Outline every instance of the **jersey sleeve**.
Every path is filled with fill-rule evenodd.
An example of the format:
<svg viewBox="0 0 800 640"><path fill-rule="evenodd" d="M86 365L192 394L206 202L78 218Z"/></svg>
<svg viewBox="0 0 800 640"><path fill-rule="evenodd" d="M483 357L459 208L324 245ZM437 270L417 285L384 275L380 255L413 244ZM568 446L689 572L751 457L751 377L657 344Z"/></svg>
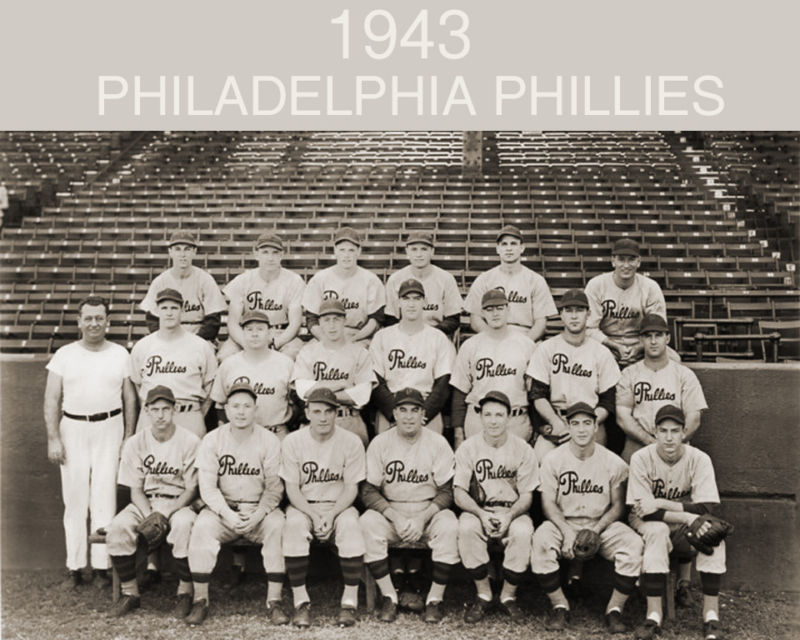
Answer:
<svg viewBox="0 0 800 640"><path fill-rule="evenodd" d="M230 302L235 304L237 301L241 304L246 293L245 289L247 284L245 282L246 272L241 274L232 279L223 289L224 294Z"/></svg>
<svg viewBox="0 0 800 640"><path fill-rule="evenodd" d="M189 434L194 437L187 438L187 443L185 447L182 471L183 478L187 485L192 483L195 480L197 473L196 461L201 441L193 434Z"/></svg>
<svg viewBox="0 0 800 640"><path fill-rule="evenodd" d="M587 319L586 331L588 336L600 342L604 340L605 336L599 328L603 318L603 314L601 305L602 291L602 285L599 277L593 277L587 284L584 290L589 303L589 313Z"/></svg>
<svg viewBox="0 0 800 640"><path fill-rule="evenodd" d="M306 311L314 314L318 314L323 292L323 286L321 274L317 273L308 282L303 292L301 300L302 306Z"/></svg>
<svg viewBox="0 0 800 640"><path fill-rule="evenodd" d="M616 403L621 406L629 408L633 408L634 404L633 385L632 376L634 366L627 366L622 372L616 388Z"/></svg>
<svg viewBox="0 0 800 640"><path fill-rule="evenodd" d="M450 380L450 384L462 392L468 394L472 387L472 377L470 363L473 350L474 336L463 343L455 358L452 374Z"/></svg>
<svg viewBox="0 0 800 640"><path fill-rule="evenodd" d="M453 485L467 491L469 490L473 468L473 464L471 452L471 446L468 445L468 442L464 442L455 453L455 470L453 478Z"/></svg>
<svg viewBox="0 0 800 640"><path fill-rule="evenodd" d="M212 275L204 270L202 273L201 288L204 311L206 315L223 312L227 310L227 305L224 297Z"/></svg>
<svg viewBox="0 0 800 640"><path fill-rule="evenodd" d="M524 443L522 461L517 473L517 492L521 495L522 493L534 491L540 485L539 472L539 467L534 450L529 444Z"/></svg>
<svg viewBox="0 0 800 640"><path fill-rule="evenodd" d="M438 445L436 448L436 454L433 469L433 479L437 486L442 486L452 479L455 471L455 458L454 453L445 439L437 434Z"/></svg>
<svg viewBox="0 0 800 640"><path fill-rule="evenodd" d="M626 504L630 505L634 504L636 500L653 497L652 488L648 479L648 475L646 465L647 452L643 449L633 453L631 458L626 498Z"/></svg>
<svg viewBox="0 0 800 640"><path fill-rule="evenodd" d="M613 461L608 466L610 473L610 486L613 490L615 488L627 480L628 474L628 465L620 458L609 451Z"/></svg>
<svg viewBox="0 0 800 640"><path fill-rule="evenodd" d="M217 473L219 467L217 453L217 437L220 431L216 430L211 432L203 438L198 449L195 465L200 472Z"/></svg>
<svg viewBox="0 0 800 640"><path fill-rule="evenodd" d="M280 476L285 482L299 485L301 480L300 465L300 459L296 450L294 433L299 433L295 432L289 435L282 441L280 461Z"/></svg>
<svg viewBox="0 0 800 640"><path fill-rule="evenodd" d="M385 289L383 284L378 277L370 272L370 277L367 283L366 310L367 315L373 314L385 306L386 299L385 294Z"/></svg>
<svg viewBox="0 0 800 640"><path fill-rule="evenodd" d="M719 503L720 500L713 467L710 457L703 452L696 450L699 455L697 455L692 468L691 491L691 498L693 502L700 503Z"/></svg>
<svg viewBox="0 0 800 640"><path fill-rule="evenodd" d="M382 461L383 447L383 438L375 438L369 445L366 452L366 481L375 486L380 487L383 481L383 465Z"/></svg>
<svg viewBox="0 0 800 640"><path fill-rule="evenodd" d="M444 298L443 303L443 313L444 317L462 313L463 308L463 300L456 281L453 275L445 271L442 271L443 287Z"/></svg>
<svg viewBox="0 0 800 640"><path fill-rule="evenodd" d="M667 318L666 302L662 290L656 281L649 278L647 280L647 292L644 311L644 315L653 314L658 315L665 319Z"/></svg>
<svg viewBox="0 0 800 640"><path fill-rule="evenodd" d="M532 378L546 384L550 384L550 376L549 345L546 341L537 347L531 358L527 369L526 374Z"/></svg>
<svg viewBox="0 0 800 640"><path fill-rule="evenodd" d="M314 379L310 357L309 344L299 350L292 369L291 381L302 380L312 380Z"/></svg>
<svg viewBox="0 0 800 640"><path fill-rule="evenodd" d="M379 376L385 379L386 377L385 366L385 361L384 357L385 353L385 348L383 344L387 329L380 329L374 336L369 347L369 353L371 358L371 362L374 372Z"/></svg>
<svg viewBox="0 0 800 640"><path fill-rule="evenodd" d="M366 478L366 461L365 452L362 444L358 437L347 438L347 448L345 454L345 462L343 479L346 484L357 484Z"/></svg>
<svg viewBox="0 0 800 640"><path fill-rule="evenodd" d="M554 449L543 457L539 470L539 482L540 490L543 496L548 495L555 501L557 497L558 484L557 471L555 464L554 454L559 450Z"/></svg>
<svg viewBox="0 0 800 640"><path fill-rule="evenodd" d="M292 272L293 277L292 282L286 297L286 303L287 311L289 307L302 306L304 292L307 284L299 274Z"/></svg>
<svg viewBox="0 0 800 640"><path fill-rule="evenodd" d="M123 447L118 475L118 483L130 487L139 487L143 486L145 476L144 469L138 447L141 438L129 438Z"/></svg>
<svg viewBox="0 0 800 640"><path fill-rule="evenodd" d="M598 385L600 393L604 392L616 385L620 379L621 373L618 365L610 350L601 344L596 347L599 354L598 361Z"/></svg>
<svg viewBox="0 0 800 640"><path fill-rule="evenodd" d="M679 364L681 373L681 398L682 410L686 413L703 410L708 408L702 387L695 373L687 367Z"/></svg>
<svg viewBox="0 0 800 640"><path fill-rule="evenodd" d="M365 348L361 347L358 352L356 358L355 367L353 375L353 383L356 384L370 383L371 384L376 382L376 378L371 357L369 353Z"/></svg>
<svg viewBox="0 0 800 640"><path fill-rule="evenodd" d="M538 273L533 283L532 296L533 321L557 315L558 311L554 301L549 287L545 279Z"/></svg>
<svg viewBox="0 0 800 640"><path fill-rule="evenodd" d="M433 371L435 379L452 373L453 364L456 354L454 345L447 338L442 332L437 329L431 329L438 334L436 348L437 356L434 362Z"/></svg>
<svg viewBox="0 0 800 640"><path fill-rule="evenodd" d="M280 442L275 435L268 431L264 430L265 441L263 445L262 460L262 467L264 471L264 478L265 480L271 477L279 477L281 466L281 447Z"/></svg>
<svg viewBox="0 0 800 640"><path fill-rule="evenodd" d="M203 343L204 367L203 377L204 387L208 388L208 387L214 380L218 367L217 359L212 347L210 345L206 340L201 339Z"/></svg>
<svg viewBox="0 0 800 640"><path fill-rule="evenodd" d="M160 275L153 280L149 286L145 296L139 304L140 309L148 313L155 314L157 309L156 302L156 296L161 287L161 278Z"/></svg>
<svg viewBox="0 0 800 640"><path fill-rule="evenodd" d="M140 340L133 347L131 351L131 376L130 374L131 381L138 385L142 382L141 372L142 362L144 356L142 344Z"/></svg>
<svg viewBox="0 0 800 640"><path fill-rule="evenodd" d="M481 308L481 299L487 288L486 283L486 278L484 272L475 279L469 289L465 303L466 310L471 314L480 314Z"/></svg>
<svg viewBox="0 0 800 640"><path fill-rule="evenodd" d="M218 368L213 382L209 396L213 401L221 404L225 404L227 397L227 391L225 387L225 381L227 377L227 372L228 368L226 361L223 361L221 365Z"/></svg>

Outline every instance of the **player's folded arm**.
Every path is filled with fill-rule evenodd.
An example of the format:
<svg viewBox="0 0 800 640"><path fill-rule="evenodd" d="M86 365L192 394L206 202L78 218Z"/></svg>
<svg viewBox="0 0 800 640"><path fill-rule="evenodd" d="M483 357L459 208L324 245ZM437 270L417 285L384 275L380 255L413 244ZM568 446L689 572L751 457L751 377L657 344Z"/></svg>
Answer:
<svg viewBox="0 0 800 640"><path fill-rule="evenodd" d="M463 429L464 427L467 409L466 400L467 394L456 387L451 385L452 390L451 403L451 425L453 429Z"/></svg>
<svg viewBox="0 0 800 640"><path fill-rule="evenodd" d="M451 338L460 324L461 313L445 316L435 327L445 333L449 337Z"/></svg>
<svg viewBox="0 0 800 640"><path fill-rule="evenodd" d="M388 421L393 421L394 397L385 380L380 375L376 374L378 383L372 391L372 402Z"/></svg>
<svg viewBox="0 0 800 640"><path fill-rule="evenodd" d="M442 412L444 409L450 396L450 373L435 379L431 391L425 401L425 416L427 421L429 421Z"/></svg>
<svg viewBox="0 0 800 640"><path fill-rule="evenodd" d="M206 340L211 341L215 340L221 327L221 311L204 316L197 333L198 336Z"/></svg>
<svg viewBox="0 0 800 640"><path fill-rule="evenodd" d="M361 501L365 509L371 509L377 511L382 514L392 506L381 493L379 488L365 480L361 482L360 489L360 495Z"/></svg>
<svg viewBox="0 0 800 640"><path fill-rule="evenodd" d="M447 509L453 502L453 488L452 479L449 479L445 484L437 486L437 491L431 502L431 504L436 506L439 510Z"/></svg>

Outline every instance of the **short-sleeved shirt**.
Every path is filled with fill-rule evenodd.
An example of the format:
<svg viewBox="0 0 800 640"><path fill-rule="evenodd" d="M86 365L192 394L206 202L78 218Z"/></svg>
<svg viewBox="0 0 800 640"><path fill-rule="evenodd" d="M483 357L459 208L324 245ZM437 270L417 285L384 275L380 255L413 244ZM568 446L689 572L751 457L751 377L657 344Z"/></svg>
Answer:
<svg viewBox="0 0 800 640"><path fill-rule="evenodd" d="M347 342L337 348L330 349L325 347L321 341L313 340L303 346L298 354L293 366L292 380L311 380L334 391L338 391L363 383L371 383L376 381L369 352L360 344Z"/></svg>
<svg viewBox="0 0 800 640"><path fill-rule="evenodd" d="M139 307L144 311L156 315L158 310L156 300L157 293L165 289L170 288L178 291L182 294L183 302L181 313L181 321L187 330L196 333L203 318L207 315L226 311L227 307L225 299L212 275L202 269L192 265L187 278L177 278L171 270L164 271L154 279Z"/></svg>
<svg viewBox="0 0 800 640"><path fill-rule="evenodd" d="M268 283L263 280L257 267L244 271L225 286L224 292L232 304L236 301L240 301L240 313L257 310L265 313L273 326L283 327L289 322L288 311L292 306L297 306L301 304L305 283L300 275L288 269L281 268L278 276Z"/></svg>
<svg viewBox="0 0 800 640"><path fill-rule="evenodd" d="M166 442L160 442L153 436L151 428L142 429L126 441L123 448L118 478L119 484L131 487L141 487L145 494L158 494L178 497L190 484L195 484L197 472L195 465L197 453L200 445L200 438L186 429L176 426L174 434Z"/></svg>
<svg viewBox="0 0 800 640"><path fill-rule="evenodd" d="M435 265L431 265L424 275L420 279L416 276L412 267L408 265L391 275L386 282L386 313L396 318L400 318L399 297L398 297L400 285L405 281L411 278L419 280L425 291L423 314L427 323L434 327L446 317L460 314L463 308L463 301L456 281L453 275Z"/></svg>
<svg viewBox="0 0 800 640"><path fill-rule="evenodd" d="M630 505L638 499L649 498L666 499L671 501L715 504L720 502L713 466L709 455L690 445L684 445L684 454L676 463L670 464L663 460L657 451L657 443L652 443L635 452L631 459L626 501Z"/></svg>
<svg viewBox="0 0 800 640"><path fill-rule="evenodd" d="M112 411L122 406L122 390L124 380L132 376L131 357L125 348L112 342L106 342L104 348L98 351L88 350L78 341L60 347L45 368L62 378L63 410L76 415L87 415Z"/></svg>
<svg viewBox="0 0 800 640"><path fill-rule="evenodd" d="M348 430L334 427L333 435L327 440L320 442L313 437L309 427L304 427L286 436L282 443L281 477L285 482L299 485L301 492L309 502L335 502L339 497L345 485L356 485L366 478L365 452L360 438Z"/></svg>
<svg viewBox="0 0 800 640"><path fill-rule="evenodd" d="M313 314L318 314L321 302L325 299L331 298L338 299L344 306L346 314L345 319L345 327L359 329L366 324L370 315L375 313L385 306L385 289L379 278L373 273L359 266L351 276L344 278L339 275L334 265L316 273L309 281L303 294L302 305L305 310Z"/></svg>
<svg viewBox="0 0 800 640"><path fill-rule="evenodd" d="M487 443L482 433L478 433L465 440L457 450L453 486L469 491L472 474L485 495L485 502L516 502L522 494L533 491L539 486L538 467L536 456L531 446L516 435L508 434L505 442L500 447L493 447Z"/></svg>
<svg viewBox="0 0 800 640"><path fill-rule="evenodd" d="M590 309L587 325L590 334L597 338L596 328L609 338L622 340L626 344L636 343L639 339L639 328L644 315L655 314L666 319L666 305L663 293L657 282L641 274L635 274L634 282L628 289L620 289L613 280L614 272L609 272L591 278L585 288L585 293L589 301Z"/></svg>
<svg viewBox="0 0 800 640"><path fill-rule="evenodd" d="M482 296L486 291L500 287L507 297L509 313L508 324L526 328L532 327L534 321L556 315L558 312L546 281L541 275L524 266L512 274L505 273L499 265L477 276L470 289L465 302L465 307L470 314L480 314Z"/></svg>
<svg viewBox="0 0 800 640"><path fill-rule="evenodd" d="M684 365L668 359L667 365L656 371L650 368L642 360L625 368L617 385L616 403L632 409L632 415L648 433L655 436L655 416L659 409L666 405L679 406L685 414L696 411L700 411L708 408L702 388L694 372Z"/></svg>
<svg viewBox="0 0 800 640"><path fill-rule="evenodd" d="M454 453L444 437L428 429L423 427L418 438L412 443L397 433L397 428L392 428L376 436L367 448L367 482L379 488L383 496L389 501L404 502L422 502L432 500L437 492L437 488L444 485L451 480L454 474Z"/></svg>
<svg viewBox="0 0 800 640"><path fill-rule="evenodd" d="M540 486L543 494L554 496L557 504L567 520L588 522L597 520L605 513L611 504L612 492L626 480L629 468L621 458L596 442L593 454L582 461L571 451L569 443L564 443L544 456L540 469Z"/></svg>

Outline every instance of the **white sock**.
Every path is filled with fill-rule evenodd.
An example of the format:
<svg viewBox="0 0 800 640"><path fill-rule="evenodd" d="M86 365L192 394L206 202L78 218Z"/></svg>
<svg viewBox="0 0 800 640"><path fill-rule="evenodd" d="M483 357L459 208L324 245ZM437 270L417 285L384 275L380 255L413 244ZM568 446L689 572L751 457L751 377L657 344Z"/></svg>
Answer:
<svg viewBox="0 0 800 640"><path fill-rule="evenodd" d="M712 620L717 621L719 621L719 618L717 612L713 610L709 610L705 615L705 622L707 622Z"/></svg>
<svg viewBox="0 0 800 640"><path fill-rule="evenodd" d="M647 619L652 620L658 625L660 626L661 620L661 616L656 612L651 612L647 617Z"/></svg>

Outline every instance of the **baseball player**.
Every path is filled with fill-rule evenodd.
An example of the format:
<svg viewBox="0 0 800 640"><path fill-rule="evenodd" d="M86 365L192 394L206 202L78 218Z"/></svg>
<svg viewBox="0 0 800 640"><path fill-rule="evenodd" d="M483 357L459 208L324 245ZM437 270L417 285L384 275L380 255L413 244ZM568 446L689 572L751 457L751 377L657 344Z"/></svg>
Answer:
<svg viewBox="0 0 800 640"><path fill-rule="evenodd" d="M599 554L614 562L614 588L606 608L605 621L610 633L622 633L627 630L621 619L621 612L640 574L643 544L638 534L620 520L625 510L624 485L629 470L623 460L595 441L597 418L594 406L579 401L567 409L564 415L569 427L570 440L549 453L541 462L540 479L543 511L547 519L535 530L532 540L531 568L554 607L545 628L552 630L563 630L567 623L569 603L561 588L558 559L574 557L573 546L579 530L589 528L600 536Z"/></svg>
<svg viewBox="0 0 800 640"><path fill-rule="evenodd" d="M688 442L700 426L702 411L708 408L702 388L694 372L687 367L671 359L667 351L670 334L667 323L661 315L646 315L639 329L640 339L643 349L644 359L624 369L616 390L616 407L617 421L627 436L622 455L623 459L629 461L634 451L655 441L655 415L660 408L669 404L679 406L684 413L686 422L684 432Z"/></svg>
<svg viewBox="0 0 800 640"><path fill-rule="evenodd" d="M503 564L504 580L500 596L500 606L516 624L522 622L524 617L516 601L516 589L529 565L533 524L528 512L532 504L533 492L539 485L537 460L530 444L508 431L512 403L504 393L492 390L486 393L474 407L480 414L483 430L467 439L456 453L454 485L454 501L462 510L459 520L458 545L462 564L475 582L477 598L465 613L465 622L475 623L483 619L493 600L488 574L489 556L487 545L489 539L499 540L505 548Z"/></svg>
<svg viewBox="0 0 800 640"><path fill-rule="evenodd" d="M207 341L184 329L180 324L183 305L183 298L180 292L173 289L162 289L156 296L157 311L159 316L159 330L139 340L131 350L132 366L132 380L136 386L143 405L149 390L158 385L168 386L176 396L175 423L202 438L206 432L204 417L211 403L208 393L217 369L217 362L213 349ZM140 412L137 431L147 425L147 416L145 412Z"/></svg>
<svg viewBox="0 0 800 640"><path fill-rule="evenodd" d="M146 314L147 326L151 333L159 328L156 297L159 292L165 289L172 289L180 292L183 299L181 318L181 325L187 330L209 341L215 341L221 325L221 315L227 308L224 297L212 275L192 263L198 248L198 243L191 232L180 230L171 235L168 246L171 268L161 273L152 281L145 297L139 306Z"/></svg>
<svg viewBox="0 0 800 640"><path fill-rule="evenodd" d="M643 571L642 583L647 599L647 611L645 623L636 630L636 639L649 640L659 631L662 618L662 601L669 569L669 553L673 549L671 538L681 527L691 524L699 516L710 512L720 501L711 459L707 454L685 443L687 426L683 411L676 405L663 405L655 415L655 442L635 452L631 459L627 503L632 506L630 523L644 539ZM700 577L703 595L704 639L718 640L722 637L719 627L719 593L721 577L726 571L725 544L723 540L710 555L696 554L696 567Z"/></svg>
<svg viewBox="0 0 800 640"><path fill-rule="evenodd" d="M364 543L354 502L358 494L358 485L365 477L365 454L363 446L355 434L335 426L336 411L340 403L331 389L319 386L313 389L307 396L306 415L310 425L287 436L282 445L281 472L289 502L283 536L283 550L289 583L292 588L295 614L292 622L299 627L310 627L309 596L306 589L306 578L309 560L309 543L311 539L332 540L340 560L344 586L338 623L341 627L355 624L359 585L363 569Z"/></svg>
<svg viewBox="0 0 800 640"><path fill-rule="evenodd" d="M148 392L145 408L150 417L150 427L142 430L126 441L123 449L118 482L131 488L131 503L113 518L107 533L107 543L113 564L120 578L122 595L110 612L112 617L119 617L140 606L140 597L136 577L137 526L153 511L158 511L169 520L170 527L166 542L171 546L179 579L175 614L182 619L189 613L192 601L192 581L187 558L190 533L197 514L189 506L197 496L197 475L195 460L200 443L197 436L174 424L175 397L168 387L158 385Z"/></svg>
<svg viewBox="0 0 800 640"><path fill-rule="evenodd" d="M443 436L423 427L426 404L420 392L413 388L404 388L395 394L395 427L375 437L367 450L367 475L361 489L361 498L366 510L359 519L366 547L365 560L384 598L379 618L387 623L396 620L398 596L389 574L388 546L400 542L424 542L432 550L433 580L426 598L423 620L434 623L442 619L441 601L452 569L459 561L457 542L458 526L456 516L448 508L452 501L452 480L454 472L454 458L452 450Z"/></svg>
<svg viewBox="0 0 800 640"><path fill-rule="evenodd" d="M563 414L566 409L577 402L583 402L593 407L597 416L597 433L594 439L601 444L605 443L605 421L614 409L615 386L620 377L620 372L611 351L596 341L589 339L586 333L586 325L589 308L587 297L581 289L571 289L564 293L559 303L564 329L561 333L543 342L533 355L526 373L532 378L530 397L543 424L539 426L540 436L533 447L540 462L548 452L569 439L570 430Z"/></svg>
<svg viewBox="0 0 800 640"><path fill-rule="evenodd" d="M379 411L376 418L376 432L381 433L390 427L394 408L393 394L403 388L412 387L421 392L425 398L424 425L438 433L442 433L443 425L441 414L449 398L449 381L455 356L455 349L444 333L426 323L423 313L425 291L423 286L418 280L410 279L401 284L399 291L401 318L399 323L378 331L370 344L370 352L378 383L373 395Z"/></svg>
<svg viewBox="0 0 800 640"><path fill-rule="evenodd" d="M536 347L530 338L508 327L508 301L501 289L492 289L483 294L481 302L482 317L487 329L463 342L456 357L450 382L453 389L451 419L454 430L454 441L456 450L463 440L481 432L484 425L477 409L479 400L490 390L501 391L511 400L511 407L508 422L508 431L527 442L531 439L532 430L528 409L526 370Z"/></svg>
<svg viewBox="0 0 800 640"><path fill-rule="evenodd" d="M302 323L301 301L305 284L300 275L281 266L281 261L284 255L284 246L280 237L271 233L263 233L256 240L253 254L258 264L257 268L250 269L235 277L223 290L229 301L227 325L228 329L228 340L221 345L219 352L220 361L242 349L244 338L240 323L243 314L249 311L260 311L267 315L274 331L272 348L293 359L304 343L298 336Z"/></svg>
<svg viewBox="0 0 800 640"><path fill-rule="evenodd" d="M399 289L401 284L408 279L415 279L421 282L425 290L423 312L426 323L442 331L451 339L459 326L463 302L457 283L453 275L431 263L434 252L433 235L424 231L412 231L406 239L405 250L409 265L392 274L386 282L386 324L396 323L400 319L399 298Z"/></svg>
<svg viewBox="0 0 800 640"><path fill-rule="evenodd" d="M63 519L66 547L67 587L74 588L82 583L81 571L87 561L87 515L91 521L91 531L108 525L116 511L116 478L120 447L124 439L132 434L136 420L136 392L131 380L131 357L124 348L106 340L109 307L106 300L98 296L90 296L79 302L77 324L81 333L81 339L59 348L47 365L48 374L44 396L44 415L47 432L47 453L49 461L60 466L64 515ZM105 544L91 546L90 564L94 571L93 580L100 587L111 583L107 573L110 563Z"/></svg>
<svg viewBox="0 0 800 640"><path fill-rule="evenodd" d="M280 440L268 430L260 428L256 421L257 392L249 385L241 382L229 388L226 409L230 422L209 433L202 441L197 456L200 495L207 506L199 514L192 529L189 545L189 564L194 585L194 601L186 622L190 625L202 625L209 611L209 582L221 544L243 538L262 544L261 552L268 583L266 606L273 625L286 624L289 620L281 601L285 570L282 549L283 512L278 508L284 490L280 478Z"/></svg>
<svg viewBox="0 0 800 640"><path fill-rule="evenodd" d="M306 313L306 323L313 336L320 340L322 332L318 324L319 311L323 300L333 298L341 301L346 310L345 325L347 338L354 342L363 341L365 348L373 335L383 322L385 299L384 286L375 274L359 266L357 262L361 249L362 240L357 231L350 227L341 227L334 235L334 252L336 264L320 271L311 278L303 294L302 305Z"/></svg>
<svg viewBox="0 0 800 640"><path fill-rule="evenodd" d="M361 344L349 342L346 338L344 325L346 312L341 300L331 298L323 301L319 309L320 340L312 340L303 347L296 358L292 374L292 380L297 394L302 400L306 400L310 391L321 386L327 387L334 392L338 402L336 420L336 426L351 431L361 438L364 448L368 442L368 431L359 411L369 400L376 379L369 353Z"/></svg>
<svg viewBox="0 0 800 640"><path fill-rule="evenodd" d="M485 330L486 324L481 315L481 301L485 292L491 289L501 288L506 295L509 306L509 325L516 330L523 332L534 341L542 337L545 331L547 318L558 313L548 286L544 278L522 264L521 257L524 251L523 237L517 226L505 225L497 235L497 251L501 264L479 275L472 284L464 304L470 315L470 324L476 333Z"/></svg>

